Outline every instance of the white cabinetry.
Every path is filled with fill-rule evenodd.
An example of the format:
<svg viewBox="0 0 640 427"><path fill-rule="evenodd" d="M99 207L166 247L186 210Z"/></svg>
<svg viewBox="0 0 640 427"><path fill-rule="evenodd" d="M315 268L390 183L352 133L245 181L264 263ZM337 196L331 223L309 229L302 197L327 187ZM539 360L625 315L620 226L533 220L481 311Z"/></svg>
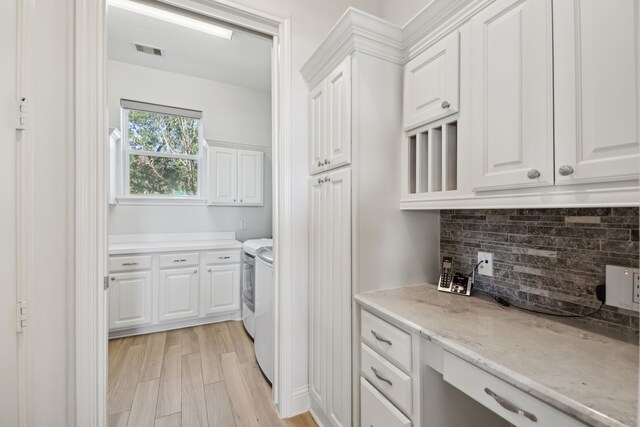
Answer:
<svg viewBox="0 0 640 427"><path fill-rule="evenodd" d="M240 309L240 265L220 265L208 266L206 272L202 295L202 309L204 314L217 314L236 311Z"/></svg>
<svg viewBox="0 0 640 427"><path fill-rule="evenodd" d="M638 205L640 146L638 138L638 36L637 3L632 0L605 2L586 0L487 0L478 2L478 8L456 9L455 17L433 25L428 33L406 49L410 59L405 66L404 97L404 139L402 144L401 209L423 209L620 206ZM449 116L438 116L436 107L447 87L459 88L456 111ZM436 1L407 25L415 31L445 2ZM459 40L459 73L449 71L447 58L455 45L452 40ZM459 85L445 85L459 75Z"/></svg>
<svg viewBox="0 0 640 427"><path fill-rule="evenodd" d="M358 358L353 356L352 296L361 291L399 286L406 282L437 280L437 238L430 230L437 229L438 215L406 215L397 208L400 192L393 177L399 175L400 159L397 140L402 128L402 74L400 43L400 28L350 8L301 70L309 88L311 173L310 181L309 314L309 389L312 412L320 424L329 427L359 425L359 412L351 409L358 400L359 388L351 364ZM428 260L427 264L415 263L415 259Z"/></svg>
<svg viewBox="0 0 640 427"><path fill-rule="evenodd" d="M471 87L470 115L473 182L473 191L523 187L553 186L553 104L552 33L551 0L500 0L485 9L471 20Z"/></svg>
<svg viewBox="0 0 640 427"><path fill-rule="evenodd" d="M310 173L314 174L343 166L351 162L351 57L346 57L331 73L310 92L310 150L311 156Z"/></svg>
<svg viewBox="0 0 640 427"><path fill-rule="evenodd" d="M162 322L183 319L198 316L198 299L199 277L197 268L187 267L188 268L160 270L159 297L159 321Z"/></svg>
<svg viewBox="0 0 640 427"><path fill-rule="evenodd" d="M150 270L133 272L118 273L110 275L109 297L109 329L111 330L128 328L150 324L152 321L152 283Z"/></svg>
<svg viewBox="0 0 640 427"><path fill-rule="evenodd" d="M320 177L311 177L311 274L310 317L311 321L310 336L310 388L313 396L318 404L336 426L349 426L351 422L351 360L350 356L351 330L344 326L350 324L351 312L351 247L350 243L351 227L351 172L348 168L330 172Z"/></svg>
<svg viewBox="0 0 640 427"><path fill-rule="evenodd" d="M208 155L209 177L209 204L214 205L263 206L264 179L264 153L260 151L214 146L210 146Z"/></svg>
<svg viewBox="0 0 640 427"><path fill-rule="evenodd" d="M231 238L234 233L198 233L193 242L172 241L180 237L168 234L156 235L125 235L116 237L121 243L109 245L113 254L109 258L110 285L109 290L109 328L111 337L159 331L169 329L240 318L241 286L241 243ZM149 249L157 245L158 252L149 254ZM217 244L215 239L222 239Z"/></svg>
<svg viewBox="0 0 640 427"><path fill-rule="evenodd" d="M634 28L634 4L634 0L618 0L606 2L580 0L582 1L557 1L553 2L555 120L556 164L556 184L561 185L579 183L636 179L638 175L638 146L637 124L639 111L636 100L637 88L637 33Z"/></svg>
<svg viewBox="0 0 640 427"><path fill-rule="evenodd" d="M455 31L419 55L406 64L404 74L404 129L410 129L425 124L457 112L459 107L459 33Z"/></svg>

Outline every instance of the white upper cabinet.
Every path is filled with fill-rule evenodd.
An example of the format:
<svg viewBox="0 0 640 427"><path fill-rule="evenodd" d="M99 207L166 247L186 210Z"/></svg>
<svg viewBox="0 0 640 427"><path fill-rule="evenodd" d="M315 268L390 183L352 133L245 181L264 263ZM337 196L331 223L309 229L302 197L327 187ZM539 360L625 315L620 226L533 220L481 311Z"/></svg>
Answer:
<svg viewBox="0 0 640 427"><path fill-rule="evenodd" d="M310 173L315 174L325 170L324 164L326 148L325 147L325 102L326 86L324 80L310 92L310 104L309 108L310 112L309 122L310 130L310 150L311 156Z"/></svg>
<svg viewBox="0 0 640 427"><path fill-rule="evenodd" d="M457 112L459 108L459 43L459 31L455 31L419 55L406 64L404 74L404 128L408 129L425 124Z"/></svg>
<svg viewBox="0 0 640 427"><path fill-rule="evenodd" d="M324 162L327 166L327 169L333 169L350 163L351 159L351 62L349 56L327 77L327 120L326 124L328 132L326 142L326 157Z"/></svg>
<svg viewBox="0 0 640 427"><path fill-rule="evenodd" d="M219 203L232 204L237 202L237 167L238 163L237 156L237 150L235 149L220 147L209 147L209 165L210 177L209 184L210 202L215 203Z"/></svg>
<svg viewBox="0 0 640 427"><path fill-rule="evenodd" d="M323 80L310 92L309 120L310 124L310 173L314 174L330 170L351 163L351 58L347 57Z"/></svg>
<svg viewBox="0 0 640 427"><path fill-rule="evenodd" d="M555 1L553 7L554 16L555 124L556 159L556 184L566 184L633 179L638 178L638 147L637 122L639 113L636 101L637 51L634 23L634 0L621 0L605 1L581 0L577 1Z"/></svg>
<svg viewBox="0 0 640 427"><path fill-rule="evenodd" d="M263 204L263 163L264 153L255 151L243 150L238 150L238 200L240 204L251 205Z"/></svg>
<svg viewBox="0 0 640 427"><path fill-rule="evenodd" d="M264 190L264 155L262 151L213 146L209 150L209 204L216 205L262 206Z"/></svg>
<svg viewBox="0 0 640 427"><path fill-rule="evenodd" d="M471 22L471 31L470 132L472 184L475 191L550 186L554 184L553 143L553 74L552 13L551 0L498 0L475 16Z"/></svg>

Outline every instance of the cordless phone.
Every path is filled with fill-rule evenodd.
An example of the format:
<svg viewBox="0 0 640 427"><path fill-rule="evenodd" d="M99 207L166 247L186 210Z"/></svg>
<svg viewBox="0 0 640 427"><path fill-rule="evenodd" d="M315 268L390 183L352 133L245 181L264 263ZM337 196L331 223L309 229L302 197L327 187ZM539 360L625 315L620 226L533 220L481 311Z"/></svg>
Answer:
<svg viewBox="0 0 640 427"><path fill-rule="evenodd" d="M459 273L452 274L452 257L445 256L442 260L441 273L438 285L438 290L450 293L469 296L471 293L473 285L473 280L470 280L470 277Z"/></svg>
<svg viewBox="0 0 640 427"><path fill-rule="evenodd" d="M438 285L438 290L450 291L451 281L452 257L445 256L442 260L441 274L440 279Z"/></svg>

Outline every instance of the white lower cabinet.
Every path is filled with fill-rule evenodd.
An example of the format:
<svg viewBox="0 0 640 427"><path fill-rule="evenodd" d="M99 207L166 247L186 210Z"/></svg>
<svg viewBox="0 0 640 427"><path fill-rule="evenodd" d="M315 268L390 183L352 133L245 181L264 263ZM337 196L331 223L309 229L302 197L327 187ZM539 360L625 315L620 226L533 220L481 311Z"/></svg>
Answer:
<svg viewBox="0 0 640 427"><path fill-rule="evenodd" d="M364 378L360 378L360 385L361 407L361 427L406 427L412 425L411 421L396 408Z"/></svg>
<svg viewBox="0 0 640 427"><path fill-rule="evenodd" d="M351 169L345 168L311 179L311 224L310 311L310 392L312 399L333 426L351 426L351 246L350 242L351 228Z"/></svg>
<svg viewBox="0 0 640 427"><path fill-rule="evenodd" d="M242 270L240 245L237 241L237 246L230 248L213 248L207 251L193 251L169 253L113 255L109 259L110 272L109 289L109 329L112 337L158 331L169 328L183 327L216 321L239 319L241 311L241 296Z"/></svg>
<svg viewBox="0 0 640 427"><path fill-rule="evenodd" d="M160 270L159 299L159 308L158 321L163 322L194 317L198 315L198 292L199 276L197 268L181 268L181 269Z"/></svg>
<svg viewBox="0 0 640 427"><path fill-rule="evenodd" d="M217 314L235 311L240 309L240 284L241 266L237 265L228 265L208 266L205 275L201 298L202 300L202 310L204 314Z"/></svg>
<svg viewBox="0 0 640 427"><path fill-rule="evenodd" d="M150 324L152 321L152 273L149 271L118 273L110 275L109 300L109 330L122 329Z"/></svg>

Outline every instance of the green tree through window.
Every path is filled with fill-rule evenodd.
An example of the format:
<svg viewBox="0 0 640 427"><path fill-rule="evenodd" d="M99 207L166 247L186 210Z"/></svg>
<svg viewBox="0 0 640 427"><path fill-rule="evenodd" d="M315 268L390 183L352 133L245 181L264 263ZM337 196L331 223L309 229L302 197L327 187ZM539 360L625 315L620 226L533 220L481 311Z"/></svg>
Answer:
<svg viewBox="0 0 640 427"><path fill-rule="evenodd" d="M200 149L200 119L175 115L133 110L127 110L128 124L129 190L130 195L191 196L198 196L198 188Z"/></svg>

